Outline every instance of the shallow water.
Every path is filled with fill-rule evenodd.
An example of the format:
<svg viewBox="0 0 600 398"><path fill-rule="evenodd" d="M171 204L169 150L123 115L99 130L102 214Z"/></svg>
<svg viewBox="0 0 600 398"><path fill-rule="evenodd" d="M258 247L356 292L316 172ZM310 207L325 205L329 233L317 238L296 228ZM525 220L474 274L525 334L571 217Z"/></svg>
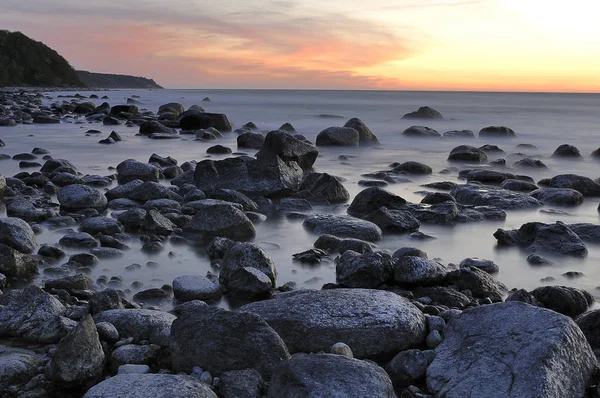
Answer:
<svg viewBox="0 0 600 398"><path fill-rule="evenodd" d="M387 189L413 202L421 201L421 184L436 181L457 181L457 174L438 174L443 168L456 165L446 161L450 149L461 144L479 146L489 143L497 145L506 151L507 166L522 157L509 155L519 152L541 159L549 168L545 170L512 170L518 174L527 174L537 180L558 174L573 173L595 178L599 177L598 164L588 155L600 145L597 135L600 95L552 94L318 91L225 90L96 91L100 96L107 94L111 105L123 104L133 93L140 96L141 106L156 112L160 104L179 101L186 107L197 103L210 112L225 113L236 127L253 120L261 130L275 129L285 122L293 123L297 131L313 141L318 133L328 126L343 125L349 117L360 117L379 138L381 145L375 149L323 148L313 169L347 178L345 185L353 197L363 189L357 183L364 173L387 169L389 163L413 160L425 163L433 168L435 174L425 177L410 177L413 183L388 185ZM404 246L417 246L444 263L456 263L473 256L494 260L501 267L497 278L509 287L532 289L541 285L540 279L549 276L557 278L553 283L584 288L600 298L600 292L594 288L600 284L600 247L588 244L589 256L585 260L554 258L554 267L532 267L525 261L527 254L516 249L497 249L493 234L497 228L513 229L529 221L553 222L560 220L566 223L599 222L598 198L587 198L581 206L564 209L569 215L544 214L538 211L508 211L506 221L440 226L422 224L420 231L438 237L432 241L410 241L403 235L387 235L377 244L380 248L392 251ZM12 155L40 147L50 150L53 157L68 159L83 173L108 175L113 172L107 169L128 158L146 162L152 153L176 158L180 163L207 158L206 149L216 143L193 141L193 136L183 136L182 140L153 140L135 135L138 128L69 123L57 125L24 125L0 129L0 137L8 144L0 152ZM123 275L127 286L134 281L142 281L145 288L170 283L176 276L192 273L204 274L212 268L201 248L167 244L161 254L149 256L138 251L141 246L136 239L126 243L133 248L118 260L102 260L90 276ZM277 218L258 224L256 242L269 252L278 267L278 285L293 280L301 286L317 288L324 283L336 281L334 263L310 266L292 262L292 254L311 248L317 236L304 230L301 221ZM443 139L423 140L403 137L400 133L412 124L426 125L440 131L470 129L477 133L483 126L505 125L514 129L519 137L511 139ZM446 119L442 121L409 121L400 119L401 115L426 104L441 111ZM563 143L573 144L581 150L584 159L580 161L561 160L549 157L556 148ZM102 130L104 139L113 129L120 133L124 141L108 146L98 144L99 136L84 136L85 131L91 128ZM0 173L9 176L19 172L17 160L0 161ZM62 234L45 230L38 238L39 243L56 243ZM218 143L236 149L236 134L227 133ZM568 271L582 271L585 277L570 280L560 275ZM534 144L538 149L515 149L519 143ZM143 264L141 269L129 272L124 268L133 263ZM351 156L347 163L337 160L340 154ZM144 265L150 260L160 265L154 268ZM344 118L323 118L320 114L336 115ZM345 214L345 205L334 210ZM56 101L60 92L49 93ZM200 102L207 95L213 102ZM94 100L98 105L104 100Z"/></svg>

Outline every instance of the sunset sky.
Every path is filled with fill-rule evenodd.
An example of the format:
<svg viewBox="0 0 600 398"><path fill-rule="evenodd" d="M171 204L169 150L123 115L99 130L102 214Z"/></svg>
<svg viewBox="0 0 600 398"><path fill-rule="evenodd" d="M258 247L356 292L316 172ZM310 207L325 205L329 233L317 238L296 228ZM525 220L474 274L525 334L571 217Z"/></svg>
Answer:
<svg viewBox="0 0 600 398"><path fill-rule="evenodd" d="M77 69L147 76L168 88L293 88L344 89L538 91L600 92L600 2L596 0L313 0L182 0L175 2L164 0L1 0L0 28L19 31L54 48Z"/></svg>

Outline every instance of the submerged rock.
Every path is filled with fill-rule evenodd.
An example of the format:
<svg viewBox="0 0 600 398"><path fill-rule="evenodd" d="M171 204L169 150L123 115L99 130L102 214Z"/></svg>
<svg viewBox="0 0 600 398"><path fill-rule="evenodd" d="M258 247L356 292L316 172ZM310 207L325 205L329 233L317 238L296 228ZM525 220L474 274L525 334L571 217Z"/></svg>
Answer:
<svg viewBox="0 0 600 398"><path fill-rule="evenodd" d="M512 137L516 137L515 131L510 128L503 126L489 126L481 129L479 133L479 137L499 138Z"/></svg>
<svg viewBox="0 0 600 398"><path fill-rule="evenodd" d="M464 184L456 187L451 191L451 195L455 198L458 203L463 205L494 206L505 210L518 209L530 209L543 206L541 202L534 198L522 193L491 186L484 186L476 184Z"/></svg>
<svg viewBox="0 0 600 398"><path fill-rule="evenodd" d="M534 253L550 253L578 257L586 257L588 253L586 246L580 238L564 224L560 222L553 224L545 224L537 222L531 222L522 225L519 230L507 230L499 229L494 233L494 237L498 240L498 245L505 246L517 246Z"/></svg>
<svg viewBox="0 0 600 398"><path fill-rule="evenodd" d="M33 231L28 223L19 218L11 217L6 218L0 218L0 243L10 247L22 253L26 253L27 254L32 253L37 245L37 241Z"/></svg>
<svg viewBox="0 0 600 398"><path fill-rule="evenodd" d="M256 155L258 159L265 157L277 156L285 162L294 161L303 169L310 169L315 162L319 153L317 148L298 139L291 134L278 130L268 132L265 138L261 149Z"/></svg>
<svg viewBox="0 0 600 398"><path fill-rule="evenodd" d="M531 196L539 200L544 204L562 206L576 206L581 204L584 200L583 195L575 189L565 188L541 188L530 193Z"/></svg>
<svg viewBox="0 0 600 398"><path fill-rule="evenodd" d="M363 121L358 118L351 118L345 123L343 127L350 128L354 129L359 132L359 146L368 146L375 145L379 143L378 139L366 125Z"/></svg>
<svg viewBox="0 0 600 398"><path fill-rule="evenodd" d="M468 145L460 145L460 146L453 148L448 157L448 161L454 161L477 162L485 162L488 158L486 153L482 150L478 148Z"/></svg>
<svg viewBox="0 0 600 398"><path fill-rule="evenodd" d="M224 237L229 239L245 241L254 238L256 234L254 226L247 216L239 209L233 206L225 204L216 204L218 205L207 206L199 209L188 224L184 227L184 231L188 234L202 238Z"/></svg>
<svg viewBox="0 0 600 398"><path fill-rule="evenodd" d="M593 196L595 197L600 196L600 185L590 178L573 174L562 174L554 177L550 180L549 187L552 188L570 188L580 192L584 196Z"/></svg>
<svg viewBox="0 0 600 398"><path fill-rule="evenodd" d="M360 143L360 135L358 131L353 128L345 127L330 127L318 133L316 140L316 146L341 146L358 147Z"/></svg>
<svg viewBox="0 0 600 398"><path fill-rule="evenodd" d="M67 209L77 210L90 208L99 209L103 209L107 207L108 202L106 196L101 192L96 189L86 185L76 184L72 184L59 189L57 197L60 205Z"/></svg>
<svg viewBox="0 0 600 398"><path fill-rule="evenodd" d="M314 233L321 234L328 234L340 237L346 237L359 239L369 241L375 241L381 239L382 233L381 229L374 223L349 216L344 216L328 214L313 214L305 219L303 226Z"/></svg>
<svg viewBox="0 0 600 398"><path fill-rule="evenodd" d="M412 126L402 131L402 135L409 137L422 138L439 138L442 136L437 131L431 128L423 126Z"/></svg>
<svg viewBox="0 0 600 398"><path fill-rule="evenodd" d="M435 120L439 120L443 119L442 114L438 111L428 106L423 106L418 108L418 110L405 114L401 119L420 119Z"/></svg>
<svg viewBox="0 0 600 398"><path fill-rule="evenodd" d="M115 309L101 312L94 316L95 323L106 322L113 324L118 331L121 337L132 337L135 343L144 340L162 346L168 346L171 325L176 316L166 312L143 309Z"/></svg>

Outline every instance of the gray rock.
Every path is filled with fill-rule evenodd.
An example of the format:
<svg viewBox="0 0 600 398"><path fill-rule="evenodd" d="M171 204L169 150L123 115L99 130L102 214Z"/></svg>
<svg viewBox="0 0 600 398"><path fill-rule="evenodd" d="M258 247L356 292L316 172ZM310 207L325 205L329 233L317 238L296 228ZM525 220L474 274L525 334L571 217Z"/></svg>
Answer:
<svg viewBox="0 0 600 398"><path fill-rule="evenodd" d="M501 138L512 137L516 137L516 133L510 128L503 126L489 126L480 130L479 137Z"/></svg>
<svg viewBox="0 0 600 398"><path fill-rule="evenodd" d="M452 288L441 286L435 286L431 287L422 287L411 290L416 298L421 298L425 297L430 299L433 304L445 306L451 308L464 309L471 303L471 299L463 294Z"/></svg>
<svg viewBox="0 0 600 398"><path fill-rule="evenodd" d="M569 188L574 189L581 193L584 196L589 196L596 197L600 196L600 185L593 180L587 177L571 174L562 174L554 177L550 180L549 187L552 188Z"/></svg>
<svg viewBox="0 0 600 398"><path fill-rule="evenodd" d="M113 371L117 371L119 367L126 364L130 364L153 365L159 358L161 351L161 347L154 344L139 345L133 344L125 344L115 349L111 355L111 367Z"/></svg>
<svg viewBox="0 0 600 398"><path fill-rule="evenodd" d="M423 106L418 108L418 110L405 114L401 119L420 119L435 120L439 120L443 119L442 114L438 111L428 106Z"/></svg>
<svg viewBox="0 0 600 398"><path fill-rule="evenodd" d="M6 181L5 177L0 174L0 199L3 199L6 189Z"/></svg>
<svg viewBox="0 0 600 398"><path fill-rule="evenodd" d="M113 235L122 232L121 226L118 221L112 218L106 217L92 217L84 220L81 224L79 230L93 235L99 234L108 235Z"/></svg>
<svg viewBox="0 0 600 398"><path fill-rule="evenodd" d="M468 268L462 268L448 273L445 278L446 284L451 285L460 290L465 291L470 291L473 297L482 298L489 298L494 302L502 301L503 294L505 293L506 289L503 285L494 280L489 274L475 267L470 267Z"/></svg>
<svg viewBox="0 0 600 398"><path fill-rule="evenodd" d="M349 358L355 358L351 349L347 344L343 343L336 343L331 347L330 352L331 354L340 355Z"/></svg>
<svg viewBox="0 0 600 398"><path fill-rule="evenodd" d="M402 256L397 259L393 267L393 274L395 282L401 285L431 285L442 281L447 272L445 267L441 264L435 261L420 257Z"/></svg>
<svg viewBox="0 0 600 398"><path fill-rule="evenodd" d="M241 307L240 311L253 312L259 315L277 331L291 352L327 352L334 343L343 342L349 345L357 358L380 358L391 357L396 353L416 345L423 344L425 339L425 321L421 312L406 299L390 292L366 289L334 289L319 291L299 291L280 294L274 299L253 303Z"/></svg>
<svg viewBox="0 0 600 398"><path fill-rule="evenodd" d="M91 208L98 209L103 209L107 207L108 202L106 196L101 192L94 188L85 185L77 184L73 184L61 188L58 192L57 198L61 206L65 208L75 210Z"/></svg>
<svg viewBox="0 0 600 398"><path fill-rule="evenodd" d="M537 302L547 308L567 316L575 317L585 312L594 303L594 298L586 291L571 287L561 286L545 286L534 289L530 292Z"/></svg>
<svg viewBox="0 0 600 398"><path fill-rule="evenodd" d="M7 277L13 279L23 279L28 280L38 273L37 267L39 261L33 256L19 252L3 244L0 244L0 273L4 274Z"/></svg>
<svg viewBox="0 0 600 398"><path fill-rule="evenodd" d="M391 380L384 370L373 363L331 354L296 354L291 359L280 366L274 374L269 386L267 397L271 398L290 397L369 397L386 398L395 396Z"/></svg>
<svg viewBox="0 0 600 398"><path fill-rule="evenodd" d="M544 169L548 167L542 162L543 161L537 159L526 158L518 161L514 163L514 167L527 168L531 168Z"/></svg>
<svg viewBox="0 0 600 398"><path fill-rule="evenodd" d="M94 248L98 246L98 242L89 234L84 232L77 233L69 233L64 236L59 240L59 244L64 247L69 248Z"/></svg>
<svg viewBox="0 0 600 398"><path fill-rule="evenodd" d="M319 133L316 138L316 146L339 146L358 147L360 144L360 135L358 131L353 128L347 127L328 127Z"/></svg>
<svg viewBox="0 0 600 398"><path fill-rule="evenodd" d="M158 397L181 398L217 398L217 396L208 386L192 376L163 374L122 374L110 378L96 385L87 391L83 398L99 398L116 397L139 398Z"/></svg>
<svg viewBox="0 0 600 398"><path fill-rule="evenodd" d="M124 307L117 291L113 289L106 289L99 292L90 297L89 301L90 305L90 310L93 315L106 311L111 310L124 309Z"/></svg>
<svg viewBox="0 0 600 398"><path fill-rule="evenodd" d="M124 184L136 180L158 182L159 180L159 169L152 165L139 162L133 159L127 159L117 165L117 180L119 184Z"/></svg>
<svg viewBox="0 0 600 398"><path fill-rule="evenodd" d="M147 365L125 364L118 367L117 375L132 374L149 374L150 372L150 367Z"/></svg>
<svg viewBox="0 0 600 398"><path fill-rule="evenodd" d="M394 173L406 175L430 175L433 171L431 167L424 164L420 162L412 161L408 161L400 164L396 163L392 164L393 167L392 172Z"/></svg>
<svg viewBox="0 0 600 398"><path fill-rule="evenodd" d="M211 261L220 260L225 257L225 255L229 249L237 243L231 239L219 237L214 237L206 248L206 253L209 257Z"/></svg>
<svg viewBox="0 0 600 398"><path fill-rule="evenodd" d="M552 157L565 158L578 158L576 159L582 158L581 154L578 148L572 145L566 144L562 144L556 149L552 155Z"/></svg>
<svg viewBox="0 0 600 398"><path fill-rule="evenodd" d="M177 300L183 301L200 300L207 300L216 299L221 296L221 291L218 285L202 275L183 275L174 279L172 284L174 296Z"/></svg>
<svg viewBox="0 0 600 398"><path fill-rule="evenodd" d="M218 390L219 395L223 397L234 398L261 398L262 396L263 381L260 375L256 370L250 369L246 369L244 370L239 370L229 371L222 373L219 379Z"/></svg>
<svg viewBox="0 0 600 398"><path fill-rule="evenodd" d="M543 189L538 189L530 193L531 196L548 205L567 206L574 206L582 204L584 200L584 198L582 194L576 190L568 188L541 188Z"/></svg>
<svg viewBox="0 0 600 398"><path fill-rule="evenodd" d="M10 247L22 253L31 254L37 245L35 235L28 223L19 218L7 217L9 218L0 218L0 243Z"/></svg>
<svg viewBox="0 0 600 398"><path fill-rule="evenodd" d="M242 241L249 240L255 237L256 231L253 224L241 210L231 205L216 205L212 206L208 206L197 211L193 218L183 229L187 234L199 236L203 238L223 237Z"/></svg>
<svg viewBox="0 0 600 398"><path fill-rule="evenodd" d="M261 133L248 131L238 135L237 140L237 144L238 148L261 149L265 141L265 137Z"/></svg>
<svg viewBox="0 0 600 398"><path fill-rule="evenodd" d="M499 229L493 234L500 246L517 246L533 253L549 253L577 257L586 257L588 253L586 246L580 238L564 224L560 222L553 224L546 224L534 222L524 224L517 230L507 230Z"/></svg>
<svg viewBox="0 0 600 398"><path fill-rule="evenodd" d="M578 223L576 224L569 224L568 228L576 234L577 234L582 241L592 243L600 243L600 225L596 224L586 223Z"/></svg>
<svg viewBox="0 0 600 398"><path fill-rule="evenodd" d="M119 334L117 329L111 323L105 322L100 322L96 324L97 333L98 331L99 340L108 342L110 344L116 343L119 339Z"/></svg>
<svg viewBox="0 0 600 398"><path fill-rule="evenodd" d="M262 295L270 291L273 286L273 283L270 278L266 274L254 267L242 267L236 269L231 274L227 284L227 288L229 291L239 295L250 296L250 297Z"/></svg>
<svg viewBox="0 0 600 398"><path fill-rule="evenodd" d="M313 232L319 234L328 234L343 237L347 237L370 241L375 241L381 239L382 233L381 229L375 224L371 222L348 216L343 216L328 214L313 214L306 218L303 224L304 227Z"/></svg>
<svg viewBox="0 0 600 398"><path fill-rule="evenodd" d="M350 128L354 129L359 132L359 146L370 146L375 145L379 143L378 139L366 125L363 121L358 118L351 118L345 123L343 127Z"/></svg>
<svg viewBox="0 0 600 398"><path fill-rule="evenodd" d="M441 137L440 133L433 129L428 127L422 126L410 126L402 132L402 135L409 137L424 138L439 138Z"/></svg>
<svg viewBox="0 0 600 398"><path fill-rule="evenodd" d="M596 359L584 336L572 320L554 312L517 302L509 302L471 308L449 323L444 332L445 338L442 344L437 347L435 359L427 370L427 386L429 391L437 396L458 397L474 396L483 397L578 397L583 396L590 377L597 366Z"/></svg>
<svg viewBox="0 0 600 398"><path fill-rule="evenodd" d="M395 387L407 387L418 383L425 378L427 368L433 359L434 355L433 351L423 351L416 349L411 349L399 353L386 365L385 369L389 375Z"/></svg>
<svg viewBox="0 0 600 398"><path fill-rule="evenodd" d="M177 371L183 371L190 372L194 366L199 366L213 374L218 375L226 371L248 369L255 369L264 377L269 379L279 364L290 357L285 344L275 331L258 315L245 312L233 312L214 307L210 307L199 301L193 301L177 307L178 317L173 323L171 330L170 344L173 368ZM195 343L190 345L191 340Z"/></svg>
<svg viewBox="0 0 600 398"><path fill-rule="evenodd" d="M104 322L108 322L114 325L117 329L121 337L132 337L135 342L146 340L153 344L164 346L168 346L171 325L176 316L166 312L142 309L115 309L101 312L94 316L95 323Z"/></svg>
<svg viewBox="0 0 600 398"><path fill-rule="evenodd" d="M469 130L451 130L443 133L443 137L450 138L460 137L465 138L473 138L475 137L473 131Z"/></svg>
<svg viewBox="0 0 600 398"><path fill-rule="evenodd" d="M391 256L387 253L379 252L361 254L348 250L335 260L336 268L336 282L342 286L352 288L369 288L374 289L379 287L389 279L392 273L393 263Z"/></svg>
<svg viewBox="0 0 600 398"><path fill-rule="evenodd" d="M577 324L585 336L592 349L596 350L600 348L600 309L595 309L584 313L578 316L575 320Z"/></svg>
<svg viewBox="0 0 600 398"><path fill-rule="evenodd" d="M77 274L72 276L67 276L62 278L50 280L45 281L45 289L53 289L76 290L85 290L89 289L93 282L89 277L83 274Z"/></svg>
<svg viewBox="0 0 600 398"><path fill-rule="evenodd" d="M144 135L149 135L157 133L170 134L175 135L178 133L175 129L167 127L163 124L157 121L146 121L141 124L139 130L139 134Z"/></svg>
<svg viewBox="0 0 600 398"><path fill-rule="evenodd" d="M499 184L508 179L516 179L515 175L511 173L485 169L479 170L465 170L466 176L467 181L472 182L472 181L487 184Z"/></svg>
<svg viewBox="0 0 600 398"><path fill-rule="evenodd" d="M485 272L492 274L499 272L499 266L491 260L483 259L475 257L470 257L463 260L459 263L459 268L475 267Z"/></svg>
<svg viewBox="0 0 600 398"><path fill-rule="evenodd" d="M501 188L508 190L520 192L531 192L540 188L536 185L526 181L511 179L507 179L500 184Z"/></svg>
<svg viewBox="0 0 600 398"><path fill-rule="evenodd" d="M486 153L480 149L472 146L466 145L461 145L454 148L450 153L448 159L450 161L478 162L485 162L488 158Z"/></svg>
<svg viewBox="0 0 600 398"><path fill-rule="evenodd" d="M199 162L195 170L194 179L195 185L202 190L207 191L219 189L233 189L251 197L258 196L272 197L283 196L298 190L303 177L302 169L294 162L285 162L276 156L264 156L260 160L245 156L240 156L221 160L204 160Z"/></svg>
<svg viewBox="0 0 600 398"><path fill-rule="evenodd" d="M536 199L525 194L491 186L485 186L474 184L464 184L456 187L451 191L451 195L455 198L458 203L464 205L487 206L494 206L504 210L525 209L534 209L542 206L542 203Z"/></svg>
<svg viewBox="0 0 600 398"><path fill-rule="evenodd" d="M375 224L385 232L398 233L410 233L418 230L421 224L409 211L401 210L390 210L385 207L382 207L364 217L364 219Z"/></svg>
<svg viewBox="0 0 600 398"><path fill-rule="evenodd" d="M285 162L294 161L303 169L310 169L315 162L319 153L317 148L298 139L291 134L280 130L269 131L264 140L264 143L261 149L256 155L258 159L265 157L277 156Z"/></svg>
<svg viewBox="0 0 600 398"><path fill-rule="evenodd" d="M273 287L275 287L276 281L276 270L275 265L268 253L258 246L252 243L238 243L228 250L221 264L221 268L219 276L219 281L223 286L228 286L234 272L241 268L248 267L254 268L267 275L271 282Z"/></svg>
<svg viewBox="0 0 600 398"><path fill-rule="evenodd" d="M399 196L381 188L375 187L367 188L358 193L347 210L348 214L357 217L363 218L384 207L388 210L405 210L406 200Z"/></svg>
<svg viewBox="0 0 600 398"><path fill-rule="evenodd" d="M52 358L46 367L46 376L51 380L69 386L87 386L92 385L101 377L104 365L104 361L105 357L94 322L89 314L81 320L77 327L70 332L65 338L60 341Z"/></svg>
<svg viewBox="0 0 600 398"><path fill-rule="evenodd" d="M37 356L26 352L14 351L4 349L0 351L0 391L6 392L8 387L12 385L17 385L26 383L38 374L38 368L43 366L43 360Z"/></svg>
<svg viewBox="0 0 600 398"><path fill-rule="evenodd" d="M340 203L345 202L350 199L350 195L339 179L327 173L311 173L303 180L299 190L303 191L307 191L315 197L322 198L331 203Z"/></svg>

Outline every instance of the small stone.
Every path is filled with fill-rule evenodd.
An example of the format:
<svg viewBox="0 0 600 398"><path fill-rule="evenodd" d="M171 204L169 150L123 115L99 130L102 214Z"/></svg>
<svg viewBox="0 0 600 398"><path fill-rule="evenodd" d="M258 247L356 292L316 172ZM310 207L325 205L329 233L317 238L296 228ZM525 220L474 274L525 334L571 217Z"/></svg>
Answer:
<svg viewBox="0 0 600 398"><path fill-rule="evenodd" d="M331 348L330 352L333 354L340 355L344 356L348 358L354 358L353 353L350 347L344 343L339 342L339 343L334 344Z"/></svg>
<svg viewBox="0 0 600 398"><path fill-rule="evenodd" d="M145 374L150 373L150 369L148 365L132 364L126 364L119 366L117 374Z"/></svg>
<svg viewBox="0 0 600 398"><path fill-rule="evenodd" d="M434 330L429 333L429 334L426 339L426 343L427 347L431 349L435 349L438 345L442 343L443 339L439 331L435 330Z"/></svg>

